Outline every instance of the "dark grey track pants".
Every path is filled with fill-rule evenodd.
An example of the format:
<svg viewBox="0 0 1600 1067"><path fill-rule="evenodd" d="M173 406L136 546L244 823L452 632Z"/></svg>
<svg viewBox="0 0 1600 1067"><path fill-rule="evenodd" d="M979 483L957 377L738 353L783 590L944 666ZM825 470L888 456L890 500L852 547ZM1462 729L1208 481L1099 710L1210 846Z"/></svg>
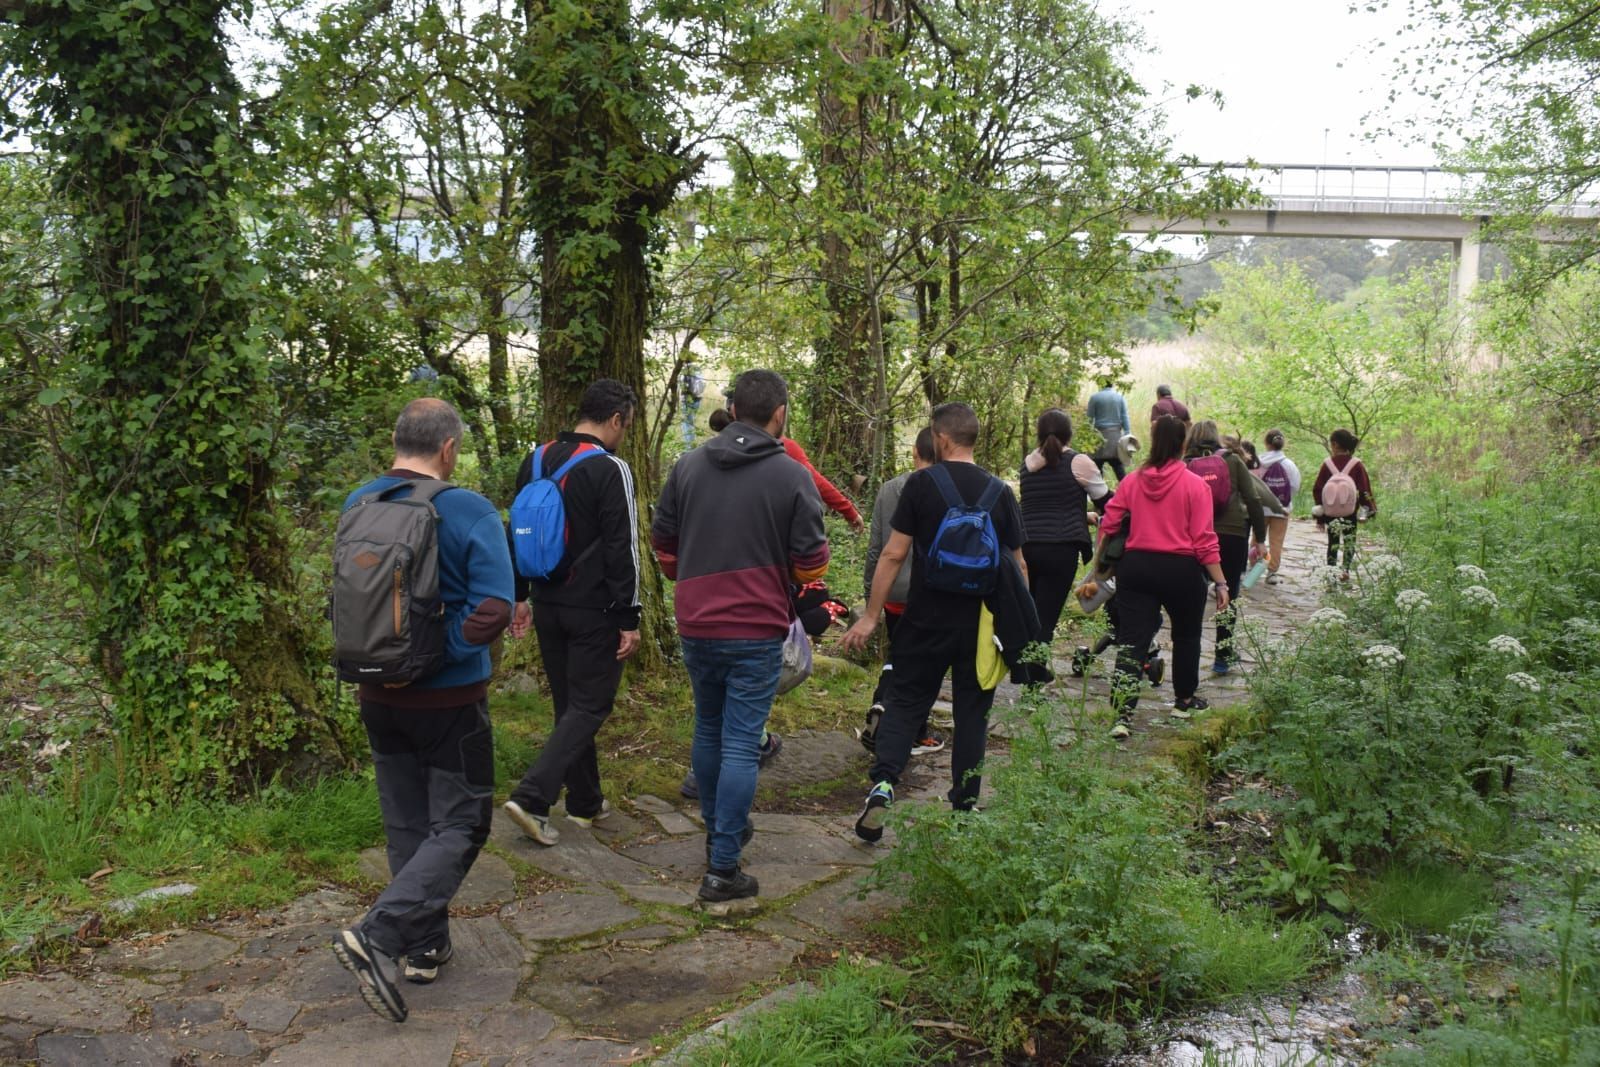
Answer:
<svg viewBox="0 0 1600 1067"><path fill-rule="evenodd" d="M393 956L417 955L448 943L448 907L489 834L494 784L493 743L486 699L468 705L445 709L402 709L362 700L361 714L371 744L392 880L359 925L374 946Z"/></svg>

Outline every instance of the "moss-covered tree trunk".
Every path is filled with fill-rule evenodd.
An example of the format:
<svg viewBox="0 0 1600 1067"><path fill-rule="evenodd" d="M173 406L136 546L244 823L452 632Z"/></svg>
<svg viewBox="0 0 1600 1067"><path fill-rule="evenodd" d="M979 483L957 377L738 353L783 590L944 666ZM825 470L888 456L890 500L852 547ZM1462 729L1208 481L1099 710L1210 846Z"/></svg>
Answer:
<svg viewBox="0 0 1600 1067"><path fill-rule="evenodd" d="M539 436L544 439L573 424L582 392L595 378L610 377L630 385L641 399L646 395L644 350L654 282L651 254L661 234L659 217L696 164L677 155L675 139L664 128L639 71L626 0L605 0L577 9L540 0L524 0L526 66L522 100L524 165L528 168L526 209L535 221L540 251L539 371L542 398ZM635 473L639 499L644 642L638 660L646 670L662 664L664 651L675 643L662 580L648 551L648 526L656 487L646 480L651 469L647 426L642 416L620 449Z"/></svg>
<svg viewBox="0 0 1600 1067"><path fill-rule="evenodd" d="M40 399L71 410L64 448L70 468L80 575L93 596L92 635L115 695L117 734L128 768L149 795L222 787L241 772L266 770L306 742L319 699L295 605L285 527L273 513L273 397L251 309L257 273L246 257L229 185L245 154L235 138L241 92L229 69L219 0L171 0L149 5L84 6L41 0L0 5L0 46L11 72L29 72L31 92L16 120L48 154L73 214L62 323L69 336L68 376Z"/></svg>

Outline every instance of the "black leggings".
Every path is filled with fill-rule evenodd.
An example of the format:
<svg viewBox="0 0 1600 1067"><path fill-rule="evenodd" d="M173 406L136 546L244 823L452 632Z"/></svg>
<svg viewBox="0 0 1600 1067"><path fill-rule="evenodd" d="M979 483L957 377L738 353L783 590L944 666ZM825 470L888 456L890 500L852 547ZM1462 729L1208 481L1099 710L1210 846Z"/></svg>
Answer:
<svg viewBox="0 0 1600 1067"><path fill-rule="evenodd" d="M1118 567L1116 600L1118 605L1117 643L1119 647L1113 701L1119 715L1127 715L1136 706L1140 683L1141 664L1160 625L1163 608L1170 622L1172 637L1172 676L1175 696L1180 700L1193 697L1198 687L1200 647L1207 588L1203 568L1193 556L1133 550L1126 552Z"/></svg>
<svg viewBox="0 0 1600 1067"><path fill-rule="evenodd" d="M1248 539L1245 535L1219 534L1218 539L1221 558L1220 563L1229 593L1230 603L1228 610L1216 614L1216 655L1219 660L1233 661L1237 659L1234 648L1233 632L1238 610L1235 603L1239 595L1241 579L1248 563Z"/></svg>
<svg viewBox="0 0 1600 1067"><path fill-rule="evenodd" d="M1029 589L1041 624L1036 639L1050 646L1063 609L1067 602L1080 562L1088 554L1089 546L1081 542L1029 542L1023 546L1023 554L1028 570Z"/></svg>

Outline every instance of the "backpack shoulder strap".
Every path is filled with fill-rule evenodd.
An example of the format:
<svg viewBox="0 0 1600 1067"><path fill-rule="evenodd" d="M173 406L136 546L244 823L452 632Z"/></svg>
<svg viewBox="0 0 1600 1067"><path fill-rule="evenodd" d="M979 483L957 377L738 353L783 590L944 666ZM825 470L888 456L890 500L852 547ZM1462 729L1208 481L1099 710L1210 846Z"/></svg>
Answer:
<svg viewBox="0 0 1600 1067"><path fill-rule="evenodd" d="M980 497L976 507L984 512L991 512L998 501L1005 487L1003 482L990 474L988 483Z"/></svg>
<svg viewBox="0 0 1600 1067"><path fill-rule="evenodd" d="M1341 469L1334 465L1332 456L1329 456L1324 462L1324 466L1329 473L1330 477L1341 472Z"/></svg>
<svg viewBox="0 0 1600 1067"><path fill-rule="evenodd" d="M419 479L409 483L414 486L413 492L410 499L426 502L430 502L441 493L453 487L453 483L439 479L429 478L425 479Z"/></svg>
<svg viewBox="0 0 1600 1067"><path fill-rule="evenodd" d="M941 464L937 463L928 468L931 478L939 490L948 508L963 508L967 506L965 501L961 496L948 470Z"/></svg>
<svg viewBox="0 0 1600 1067"><path fill-rule="evenodd" d="M571 457L565 462L550 476L550 480L560 483L575 466L581 462L596 455L606 454L606 449L586 443L581 443Z"/></svg>

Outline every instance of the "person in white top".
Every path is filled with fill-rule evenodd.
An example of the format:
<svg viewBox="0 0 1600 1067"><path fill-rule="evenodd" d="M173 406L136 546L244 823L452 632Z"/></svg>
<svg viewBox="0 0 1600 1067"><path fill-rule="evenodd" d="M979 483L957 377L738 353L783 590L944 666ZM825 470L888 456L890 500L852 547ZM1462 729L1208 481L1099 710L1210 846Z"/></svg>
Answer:
<svg viewBox="0 0 1600 1067"><path fill-rule="evenodd" d="M1285 438L1281 429L1270 429L1262 440L1268 450L1260 456L1260 477L1283 506L1283 516L1272 516L1267 519L1270 559L1267 583L1275 585L1281 581L1279 571L1293 497L1300 490L1301 474L1297 466L1284 452Z"/></svg>

